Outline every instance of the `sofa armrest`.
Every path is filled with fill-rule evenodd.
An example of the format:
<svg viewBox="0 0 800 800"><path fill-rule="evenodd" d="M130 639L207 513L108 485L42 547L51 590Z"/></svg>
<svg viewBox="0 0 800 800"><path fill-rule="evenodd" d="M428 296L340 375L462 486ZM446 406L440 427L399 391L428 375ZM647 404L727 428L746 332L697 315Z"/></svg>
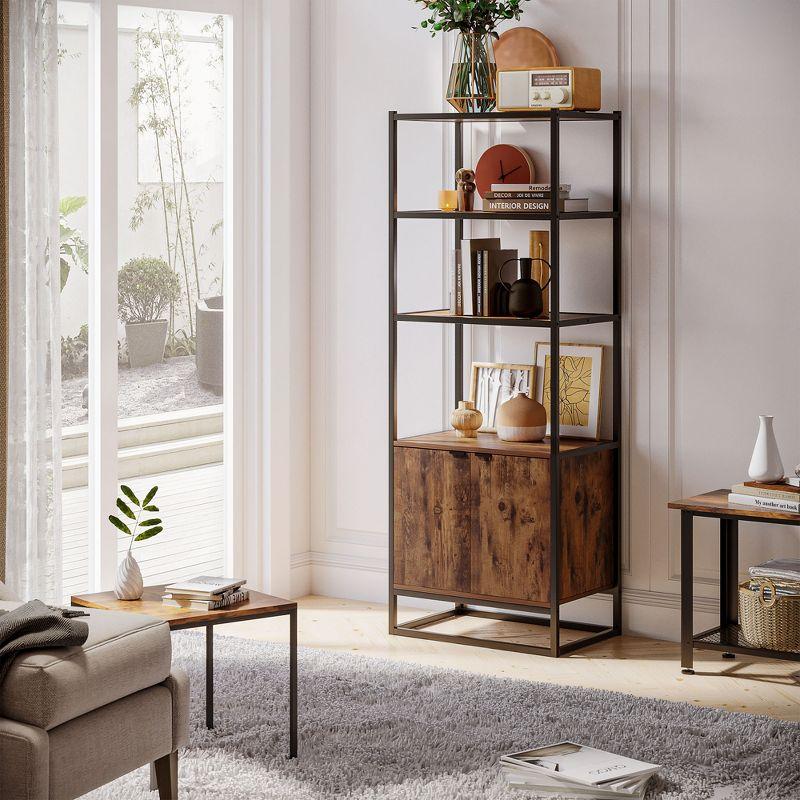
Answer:
<svg viewBox="0 0 800 800"><path fill-rule="evenodd" d="M37 727L0 717L0 798L14 798L14 800L47 800L49 796L49 738L47 732Z"/></svg>
<svg viewBox="0 0 800 800"><path fill-rule="evenodd" d="M170 674L163 684L169 689L172 697L172 727L173 751L187 745L189 736L189 682L187 674L181 669L173 666Z"/></svg>

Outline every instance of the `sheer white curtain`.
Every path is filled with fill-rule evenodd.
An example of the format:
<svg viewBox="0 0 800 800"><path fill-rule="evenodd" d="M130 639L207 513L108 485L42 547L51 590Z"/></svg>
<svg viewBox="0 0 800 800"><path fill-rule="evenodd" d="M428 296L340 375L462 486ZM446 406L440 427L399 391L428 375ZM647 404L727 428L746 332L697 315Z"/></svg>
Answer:
<svg viewBox="0 0 800 800"><path fill-rule="evenodd" d="M61 546L60 301L57 128L57 66L58 56L56 0L9 0L9 150L8 401L8 442L6 582L21 597L61 602Z"/></svg>

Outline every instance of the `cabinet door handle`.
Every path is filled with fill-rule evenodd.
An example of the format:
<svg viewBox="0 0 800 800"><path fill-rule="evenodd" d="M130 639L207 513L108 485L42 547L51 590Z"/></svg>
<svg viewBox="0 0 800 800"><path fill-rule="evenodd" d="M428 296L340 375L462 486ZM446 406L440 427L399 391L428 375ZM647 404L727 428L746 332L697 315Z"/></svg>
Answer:
<svg viewBox="0 0 800 800"><path fill-rule="evenodd" d="M489 453L477 452L479 453L475 453L476 457L477 457L483 460L488 461L492 459L492 455L493 454Z"/></svg>
<svg viewBox="0 0 800 800"><path fill-rule="evenodd" d="M454 458L467 458L469 454L467 452L463 451L450 451L450 455Z"/></svg>

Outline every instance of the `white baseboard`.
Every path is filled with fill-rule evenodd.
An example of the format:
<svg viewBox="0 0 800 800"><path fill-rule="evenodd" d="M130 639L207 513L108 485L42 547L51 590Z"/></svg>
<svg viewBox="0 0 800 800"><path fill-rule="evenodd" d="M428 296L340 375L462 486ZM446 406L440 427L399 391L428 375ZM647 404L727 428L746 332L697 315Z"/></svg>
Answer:
<svg viewBox="0 0 800 800"><path fill-rule="evenodd" d="M355 556L314 551L292 555L292 584L294 596L301 596L293 588L307 585L300 574L308 570L308 591L314 594L331 597L382 603L388 603L388 567L385 558ZM623 590L623 629L625 633L674 641L680 638L680 594L636 589ZM610 622L611 595L597 595L563 606L562 613L563 618L601 624ZM713 627L718 614L718 601L705 597L695 597L694 606L695 631ZM404 605L423 608L438 608L437 603L409 598L402 601Z"/></svg>
<svg viewBox="0 0 800 800"><path fill-rule="evenodd" d="M305 552L291 555L290 562L291 575L290 576L290 599L294 599L302 597L312 593L312 570L311 553L307 551Z"/></svg>

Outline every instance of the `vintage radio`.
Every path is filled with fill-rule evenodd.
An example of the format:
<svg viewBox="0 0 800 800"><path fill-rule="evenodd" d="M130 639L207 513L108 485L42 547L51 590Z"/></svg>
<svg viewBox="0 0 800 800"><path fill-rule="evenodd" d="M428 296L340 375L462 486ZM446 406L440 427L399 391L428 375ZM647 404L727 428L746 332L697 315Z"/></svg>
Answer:
<svg viewBox="0 0 800 800"><path fill-rule="evenodd" d="M497 74L497 110L502 111L545 110L551 109L574 110L599 110L601 106L601 74L599 69L579 67L547 67L543 68L500 70Z"/></svg>

